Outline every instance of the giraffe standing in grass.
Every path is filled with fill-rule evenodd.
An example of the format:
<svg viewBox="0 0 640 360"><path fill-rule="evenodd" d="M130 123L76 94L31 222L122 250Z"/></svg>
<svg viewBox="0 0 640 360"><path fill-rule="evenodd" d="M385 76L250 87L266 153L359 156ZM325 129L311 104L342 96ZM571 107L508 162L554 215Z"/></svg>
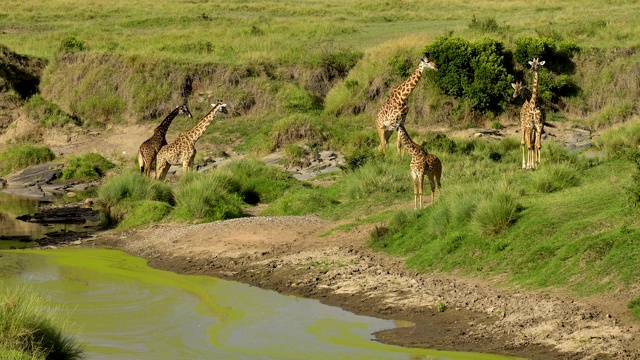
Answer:
<svg viewBox="0 0 640 360"><path fill-rule="evenodd" d="M227 105L220 100L216 104L212 104L213 108L200 120L191 128L182 132L178 136L172 143L161 148L157 155L156 164L156 178L161 179L165 178L171 165L174 164L182 164L184 174L192 168L194 159L196 153L195 144L204 133L213 120L216 113L227 113Z"/></svg>
<svg viewBox="0 0 640 360"><path fill-rule="evenodd" d="M532 168L535 169L541 160L540 149L541 151L541 139L544 128L545 116L545 112L540 107L537 102L539 82L539 68L544 65L546 61L541 61L537 58L534 58L533 61L528 61L534 74L534 78L532 94L529 104L530 109L529 112L534 129L535 134L533 147L534 149Z"/></svg>
<svg viewBox="0 0 640 360"><path fill-rule="evenodd" d="M429 153L411 139L403 125L399 124L397 128L398 136L412 158L410 165L411 171L411 175L414 187L414 209L422 209L422 200L424 180L425 173L429 180L431 190L432 204L435 202L435 194L436 182L439 189L441 189L442 164L439 158L434 155Z"/></svg>
<svg viewBox="0 0 640 360"><path fill-rule="evenodd" d="M145 174L146 177L150 177L152 168L158 152L163 146L167 145L166 134L170 125L175 117L179 115L185 115L191 118L192 116L186 104L183 104L177 107L164 118L160 125L157 126L154 130L153 136L143 142L139 149L138 160L140 172Z"/></svg>
<svg viewBox="0 0 640 360"><path fill-rule="evenodd" d="M381 150L385 152L390 137L398 125L403 125L408 112L407 99L415 88L418 82L422 76L425 69L429 68L437 71L438 67L428 53L425 53L415 71L400 85L392 89L387 100L380 109L376 118L376 126L379 134L381 145ZM397 147L399 153L401 149L401 142L398 137Z"/></svg>
<svg viewBox="0 0 640 360"><path fill-rule="evenodd" d="M533 164L534 131L533 123L530 114L530 102L532 95L531 93L522 82L518 81L515 83L511 83L514 90L513 98L517 98L521 93L524 97L525 101L521 108L520 118L521 122L521 138L522 160L522 170L529 170Z"/></svg>

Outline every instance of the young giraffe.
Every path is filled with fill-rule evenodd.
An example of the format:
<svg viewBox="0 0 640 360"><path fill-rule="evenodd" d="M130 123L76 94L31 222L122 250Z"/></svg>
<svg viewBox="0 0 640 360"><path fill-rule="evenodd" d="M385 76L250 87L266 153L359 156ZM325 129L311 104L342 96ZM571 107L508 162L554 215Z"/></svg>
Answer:
<svg viewBox="0 0 640 360"><path fill-rule="evenodd" d="M427 174L431 188L432 204L435 202L435 188L436 182L439 189L441 189L442 164L438 157L429 153L411 139L402 124L397 126L398 136L409 153L412 157L410 165L411 171L411 175L414 187L414 208L418 210L418 202L420 210L422 207L422 199L425 172Z"/></svg>
<svg viewBox="0 0 640 360"><path fill-rule="evenodd" d="M514 89L513 98L517 98L522 93L526 100L522 106L520 115L521 125L521 138L522 160L522 169L526 170L531 168L533 164L534 128L532 120L529 113L530 107L530 102L532 95L531 93L522 82L518 81L511 84ZM527 149L525 158L525 148Z"/></svg>
<svg viewBox="0 0 640 360"><path fill-rule="evenodd" d="M416 86L422 75L425 69L429 68L437 71L438 67L428 53L425 53L415 71L403 83L391 90L389 97L380 109L376 118L376 126L379 134L381 145L381 150L385 153L390 136L399 124L403 124L407 114L408 110L406 103L408 98ZM398 152L400 152L401 146L401 142L398 137L397 146Z"/></svg>
<svg viewBox="0 0 640 360"><path fill-rule="evenodd" d="M213 108L200 120L191 128L182 132L178 136L172 143L161 148L157 155L156 164L156 178L161 179L165 178L171 165L182 163L184 174L193 167L193 161L196 153L195 144L211 123L217 113L227 113L227 105L223 103L220 99L216 104L212 104Z"/></svg>
<svg viewBox="0 0 640 360"><path fill-rule="evenodd" d="M528 61L534 74L534 78L532 96L529 104L530 108L529 112L535 131L535 137L534 150L532 166L535 169L540 162L541 158L540 154L541 144L541 138L544 128L545 112L538 106L537 101L539 81L539 68L545 64L545 60L540 62L538 58L534 58L533 61Z"/></svg>
<svg viewBox="0 0 640 360"><path fill-rule="evenodd" d="M164 146L168 144L166 140L166 134L169 127L175 117L179 115L185 115L191 118L192 116L186 104L186 103L177 107L165 117L163 121L154 130L153 136L142 143L139 149L138 157L138 161L141 173L144 173L146 177L150 177L153 163L159 150Z"/></svg>

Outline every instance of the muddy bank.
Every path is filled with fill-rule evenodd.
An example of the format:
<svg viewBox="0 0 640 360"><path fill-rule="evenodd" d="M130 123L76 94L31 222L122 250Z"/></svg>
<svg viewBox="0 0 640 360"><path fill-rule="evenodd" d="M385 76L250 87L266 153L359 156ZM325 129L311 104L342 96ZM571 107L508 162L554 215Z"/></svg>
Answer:
<svg viewBox="0 0 640 360"><path fill-rule="evenodd" d="M375 335L379 341L404 346L495 353L537 359L640 359L638 327L624 309L628 300L624 293L605 299L578 299L557 295L506 288L488 280L417 273L404 267L403 260L369 250L365 244L370 228L364 225L348 231L332 231L338 224L313 217L249 217L197 225L162 224L132 231L100 233L90 241L83 241L84 246L114 246L148 259L153 267L185 274L202 274L238 281L287 294L311 298L360 314L410 322L405 327L383 331Z"/></svg>

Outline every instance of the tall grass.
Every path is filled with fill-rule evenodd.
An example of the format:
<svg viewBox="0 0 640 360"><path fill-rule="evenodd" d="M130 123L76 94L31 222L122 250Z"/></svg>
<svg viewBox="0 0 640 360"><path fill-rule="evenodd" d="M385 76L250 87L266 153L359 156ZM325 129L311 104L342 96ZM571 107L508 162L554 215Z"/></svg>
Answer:
<svg viewBox="0 0 640 360"><path fill-rule="evenodd" d="M62 171L61 179L93 180L98 179L105 175L108 170L112 169L116 166L101 155L97 153L90 152L82 155L71 157L65 160L65 165Z"/></svg>
<svg viewBox="0 0 640 360"><path fill-rule="evenodd" d="M12 359L59 359L64 360L83 359L84 351L81 345L76 344L73 338L64 334L68 329L69 324L62 318L56 315L56 309L48 309L46 301L38 296L33 292L24 288L13 289L7 288L0 293L0 357Z"/></svg>
<svg viewBox="0 0 640 360"><path fill-rule="evenodd" d="M55 159L55 154L47 147L31 145L18 145L20 146L11 147L0 151L0 159L3 159L0 163L0 175L5 175L25 168L29 166L45 163Z"/></svg>

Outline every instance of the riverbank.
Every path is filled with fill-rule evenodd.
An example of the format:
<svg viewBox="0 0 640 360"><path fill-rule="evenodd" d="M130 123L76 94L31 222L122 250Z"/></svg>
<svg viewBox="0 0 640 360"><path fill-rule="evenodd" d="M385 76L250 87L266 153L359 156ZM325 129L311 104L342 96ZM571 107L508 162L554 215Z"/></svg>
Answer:
<svg viewBox="0 0 640 360"><path fill-rule="evenodd" d="M560 294L509 288L496 279L476 279L440 274L421 274L405 268L403 259L372 251L366 247L368 235L374 225L361 225L348 231L334 230L340 224L312 216L294 217L252 217L194 225L162 224L123 232L113 231L101 232L91 239L82 241L83 246L102 246L115 247L148 259L152 267L179 273L207 275L241 282L287 294L316 299L326 304L340 307L358 314L406 321L408 326L379 332L376 336L377 341L404 346L503 354L534 359L637 359L640 355L639 325L631 319L626 310L627 299L624 294L590 298L578 298Z"/></svg>

